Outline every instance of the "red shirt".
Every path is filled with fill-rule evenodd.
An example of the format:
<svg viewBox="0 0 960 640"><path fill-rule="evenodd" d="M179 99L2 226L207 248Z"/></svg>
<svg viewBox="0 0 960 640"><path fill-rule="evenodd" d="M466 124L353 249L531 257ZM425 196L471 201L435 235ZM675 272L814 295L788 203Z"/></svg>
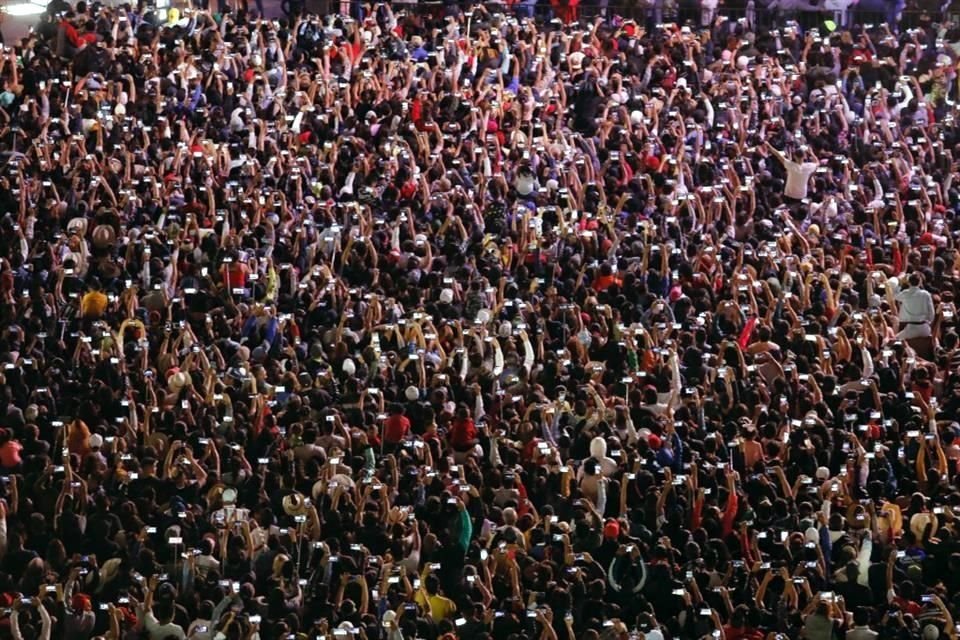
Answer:
<svg viewBox="0 0 960 640"><path fill-rule="evenodd" d="M893 602L899 606L902 613L917 616L921 613L922 609L918 604L898 595L893 598Z"/></svg>
<svg viewBox="0 0 960 640"><path fill-rule="evenodd" d="M451 446L455 449L461 450L467 448L471 443L477 439L477 432L472 418L461 419L454 422L449 435L449 439Z"/></svg>
<svg viewBox="0 0 960 640"><path fill-rule="evenodd" d="M396 444L401 442L406 436L410 429L411 425L410 421L405 415L399 414L390 415L390 416L384 421L383 441L390 444Z"/></svg>
<svg viewBox="0 0 960 640"><path fill-rule="evenodd" d="M16 441L9 441L0 447L0 465L7 468L15 467L21 463L20 451L23 449L22 445Z"/></svg>
<svg viewBox="0 0 960 640"><path fill-rule="evenodd" d="M225 270L224 274L227 285L232 288L245 288L247 283L248 268L246 264L234 262L224 266Z"/></svg>
<svg viewBox="0 0 960 640"><path fill-rule="evenodd" d="M602 275L597 277L593 283L592 287L597 291L603 291L615 284L620 286L620 281L612 274L608 275Z"/></svg>
<svg viewBox="0 0 960 640"><path fill-rule="evenodd" d="M757 630L745 627L743 628L737 628L728 624L728 625L724 627L724 634L727 640L763 640L764 634Z"/></svg>

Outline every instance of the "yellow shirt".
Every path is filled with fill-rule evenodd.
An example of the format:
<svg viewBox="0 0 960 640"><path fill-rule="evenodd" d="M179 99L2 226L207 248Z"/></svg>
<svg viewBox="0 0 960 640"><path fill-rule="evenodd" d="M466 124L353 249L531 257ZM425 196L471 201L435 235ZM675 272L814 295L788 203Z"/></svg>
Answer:
<svg viewBox="0 0 960 640"><path fill-rule="evenodd" d="M445 597L438 595L429 596L429 604L431 615L434 621L439 623L441 621L453 617L457 610L455 603L451 600ZM426 606L427 598L427 592L423 589L419 589L415 595L415 601L422 606Z"/></svg>

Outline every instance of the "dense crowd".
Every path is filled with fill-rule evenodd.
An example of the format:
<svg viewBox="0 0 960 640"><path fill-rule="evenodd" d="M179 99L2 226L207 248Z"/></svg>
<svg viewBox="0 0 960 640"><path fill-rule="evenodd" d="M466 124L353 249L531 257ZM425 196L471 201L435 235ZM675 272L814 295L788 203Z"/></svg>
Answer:
<svg viewBox="0 0 960 640"><path fill-rule="evenodd" d="M933 14L912 28L829 19L809 28L781 19L769 30L711 9L685 24L580 17L568 3L463 8L343 4L352 14L265 20L243 7L163 10L55 1L29 36L2 50L0 77L0 638L261 640L522 640L840 640L956 638L960 624L960 341L956 303L960 292L960 186L957 177L960 28Z"/></svg>

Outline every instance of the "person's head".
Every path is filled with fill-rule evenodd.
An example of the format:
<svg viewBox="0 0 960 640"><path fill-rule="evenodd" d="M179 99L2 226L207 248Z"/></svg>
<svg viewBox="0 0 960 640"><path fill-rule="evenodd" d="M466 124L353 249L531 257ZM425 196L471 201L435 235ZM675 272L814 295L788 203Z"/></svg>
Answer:
<svg viewBox="0 0 960 640"><path fill-rule="evenodd" d="M854 611L854 624L858 626L865 626L869 624L870 620L870 608L868 607L863 606L857 607Z"/></svg>
<svg viewBox="0 0 960 640"><path fill-rule="evenodd" d="M22 548L24 543L24 539L22 534L18 531L12 531L7 535L8 543L10 549L17 550Z"/></svg>
<svg viewBox="0 0 960 640"><path fill-rule="evenodd" d="M859 565L857 561L852 560L846 564L845 569L845 574L848 582L852 583L856 583L858 579L859 575Z"/></svg>
<svg viewBox="0 0 960 640"><path fill-rule="evenodd" d="M175 613L175 608L173 602L168 599L162 598L155 601L153 610L157 619L160 624L167 624L172 621Z"/></svg>
<svg viewBox="0 0 960 640"><path fill-rule="evenodd" d="M741 629L747 627L749 609L744 605L738 605L731 615L730 622L730 626L736 629Z"/></svg>

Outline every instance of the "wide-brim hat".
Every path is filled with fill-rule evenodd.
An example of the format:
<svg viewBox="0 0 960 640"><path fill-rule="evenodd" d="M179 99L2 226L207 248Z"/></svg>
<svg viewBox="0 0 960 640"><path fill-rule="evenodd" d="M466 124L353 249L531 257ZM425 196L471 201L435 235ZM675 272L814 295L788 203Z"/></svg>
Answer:
<svg viewBox="0 0 960 640"><path fill-rule="evenodd" d="M282 501L283 511L290 516L295 516L304 515L307 510L305 498L301 493L293 493L284 497Z"/></svg>

